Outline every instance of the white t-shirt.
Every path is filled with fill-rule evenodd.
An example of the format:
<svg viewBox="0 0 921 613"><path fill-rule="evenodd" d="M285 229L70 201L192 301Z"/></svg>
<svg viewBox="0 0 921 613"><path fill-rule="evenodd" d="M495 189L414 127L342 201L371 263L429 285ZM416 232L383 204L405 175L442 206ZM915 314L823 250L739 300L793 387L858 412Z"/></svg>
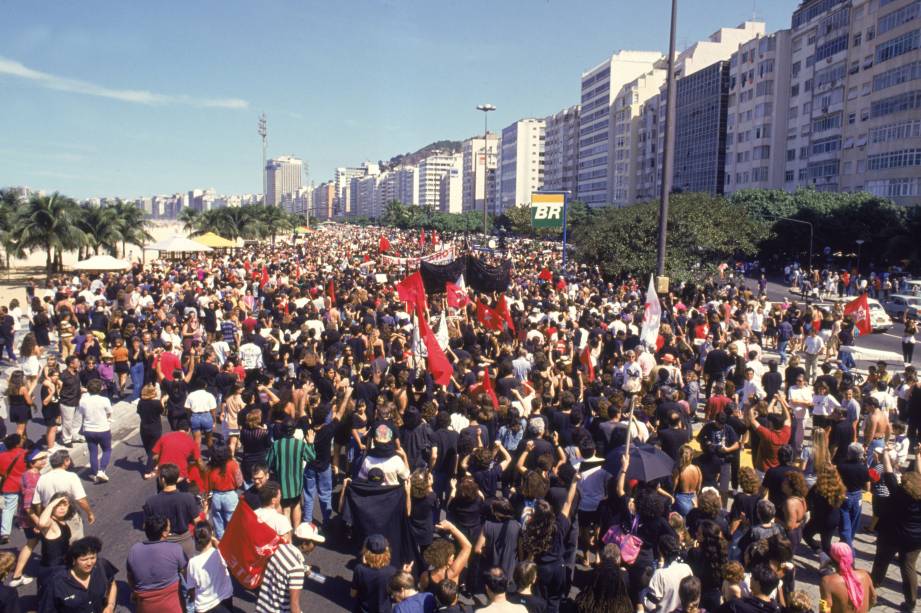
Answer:
<svg viewBox="0 0 921 613"><path fill-rule="evenodd" d="M41 504L44 508L55 494L62 493L66 494L73 500L86 499L86 494L80 479L77 474L61 469L53 469L39 477L31 503L32 504Z"/></svg>
<svg viewBox="0 0 921 613"><path fill-rule="evenodd" d="M232 597L233 593L233 588L226 563L218 549L212 547L207 551L200 553L189 560L187 570L187 589L195 589L195 604L196 610L203 611L212 609L225 599Z"/></svg>
<svg viewBox="0 0 921 613"><path fill-rule="evenodd" d="M192 391L188 396L185 405L192 413L205 413L217 409L216 400L213 394L203 389Z"/></svg>
<svg viewBox="0 0 921 613"><path fill-rule="evenodd" d="M274 529L278 535L282 536L292 532L293 528L291 522L285 515L280 513L273 508L267 507L263 507L255 510L255 514L260 521L268 525Z"/></svg>
<svg viewBox="0 0 921 613"><path fill-rule="evenodd" d="M110 421L112 413L112 408L111 401L107 398L103 396L95 394L84 394L80 400L77 409L77 413L81 415L83 419L83 427L85 431L92 432L108 432L111 428Z"/></svg>
<svg viewBox="0 0 921 613"><path fill-rule="evenodd" d="M384 476L383 485L398 485L401 479L404 480L409 478L410 472L400 456L395 455L385 459L369 456L365 458L360 470L360 478L367 478L368 472L373 468L378 468L382 470Z"/></svg>

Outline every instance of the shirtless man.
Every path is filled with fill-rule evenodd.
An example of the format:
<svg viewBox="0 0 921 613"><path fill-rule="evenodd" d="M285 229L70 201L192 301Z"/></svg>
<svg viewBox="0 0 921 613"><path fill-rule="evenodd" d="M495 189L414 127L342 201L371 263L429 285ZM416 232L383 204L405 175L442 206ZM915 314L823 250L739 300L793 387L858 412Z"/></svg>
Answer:
<svg viewBox="0 0 921 613"><path fill-rule="evenodd" d="M888 415L885 411L883 411L877 398L870 397L864 402L867 412L866 422L863 441L868 453L868 457L872 457L873 450L877 448L883 448L887 439L891 436L892 430Z"/></svg>
<svg viewBox="0 0 921 613"><path fill-rule="evenodd" d="M823 576L820 585L820 597L827 607L819 609L833 613L865 613L876 604L876 594L870 574L865 570L853 568L853 553L849 546L842 542L837 542L832 547L832 559L836 572ZM845 575L852 579L856 579L857 587L857 594L849 594L846 581ZM860 607L854 602L855 595Z"/></svg>

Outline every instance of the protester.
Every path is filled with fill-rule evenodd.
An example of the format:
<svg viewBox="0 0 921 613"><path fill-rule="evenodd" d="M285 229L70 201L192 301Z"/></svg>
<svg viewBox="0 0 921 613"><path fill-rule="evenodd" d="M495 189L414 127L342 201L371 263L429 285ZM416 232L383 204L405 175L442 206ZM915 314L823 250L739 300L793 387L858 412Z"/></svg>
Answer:
<svg viewBox="0 0 921 613"><path fill-rule="evenodd" d="M162 515L147 515L144 520L144 530L147 540L134 544L127 555L127 572L128 582L133 591L138 613L182 613L179 587L181 577L189 560L180 544L167 541L171 533L170 520Z"/></svg>
<svg viewBox="0 0 921 613"><path fill-rule="evenodd" d="M270 559L264 575L255 609L257 613L273 613L282 612L301 613L300 592L303 587L305 574L308 568L304 559L317 545L325 540L311 523L301 523L291 535L291 543L283 543L275 552Z"/></svg>

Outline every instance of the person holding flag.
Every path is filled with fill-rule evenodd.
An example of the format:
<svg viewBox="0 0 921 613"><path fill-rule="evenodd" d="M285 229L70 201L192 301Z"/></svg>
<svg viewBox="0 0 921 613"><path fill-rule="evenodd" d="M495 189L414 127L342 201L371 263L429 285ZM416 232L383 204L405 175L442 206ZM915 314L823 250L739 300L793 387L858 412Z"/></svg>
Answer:
<svg viewBox="0 0 921 613"><path fill-rule="evenodd" d="M860 334L867 335L872 333L869 303L865 292L845 306L843 313L844 319L838 336L839 344L839 350L837 358L842 370L846 372L856 367L853 355L854 341Z"/></svg>
<svg viewBox="0 0 921 613"><path fill-rule="evenodd" d="M661 305L655 290L653 275L650 275L650 279L645 298L645 303L640 338L641 342L653 351L657 348L658 337L662 319L662 312Z"/></svg>

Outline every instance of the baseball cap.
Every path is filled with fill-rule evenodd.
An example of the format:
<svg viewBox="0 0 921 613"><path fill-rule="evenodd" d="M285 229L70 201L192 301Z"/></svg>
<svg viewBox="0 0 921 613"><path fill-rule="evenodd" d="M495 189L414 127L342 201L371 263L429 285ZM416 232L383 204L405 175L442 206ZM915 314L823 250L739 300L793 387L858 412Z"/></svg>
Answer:
<svg viewBox="0 0 921 613"><path fill-rule="evenodd" d="M381 554L385 552L389 545L386 537L380 534L372 534L367 537L364 544L364 549L373 554Z"/></svg>
<svg viewBox="0 0 921 613"><path fill-rule="evenodd" d="M319 532L317 528L313 523L307 522L302 522L294 529L294 536L299 539L313 541L319 543L323 543L326 539Z"/></svg>

